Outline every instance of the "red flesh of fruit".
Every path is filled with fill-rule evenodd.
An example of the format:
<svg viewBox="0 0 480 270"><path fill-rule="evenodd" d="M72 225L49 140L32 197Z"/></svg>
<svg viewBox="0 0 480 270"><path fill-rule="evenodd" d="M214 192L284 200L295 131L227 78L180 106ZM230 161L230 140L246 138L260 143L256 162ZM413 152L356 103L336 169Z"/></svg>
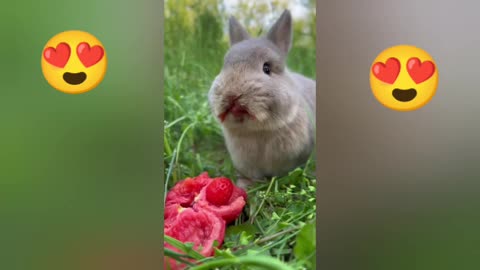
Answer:
<svg viewBox="0 0 480 270"><path fill-rule="evenodd" d="M216 178L210 178L207 173L205 173L193 178L188 178L177 183L168 193L166 198L164 218L164 228L165 234L183 242L193 242L195 249L205 256L212 256L214 252L213 245L214 240L218 240L219 248L223 241L226 224L235 220L240 214L246 202L247 196L246 192L242 189L236 186L227 178L222 177ZM173 258L165 258L165 263L175 270L185 269L186 265L177 263ZM176 252L181 252L166 243L165 242L164 246Z"/></svg>
<svg viewBox="0 0 480 270"><path fill-rule="evenodd" d="M206 200L211 203L218 206L227 204L229 201L233 192L233 185L232 183L229 179L225 178L217 178L206 187Z"/></svg>

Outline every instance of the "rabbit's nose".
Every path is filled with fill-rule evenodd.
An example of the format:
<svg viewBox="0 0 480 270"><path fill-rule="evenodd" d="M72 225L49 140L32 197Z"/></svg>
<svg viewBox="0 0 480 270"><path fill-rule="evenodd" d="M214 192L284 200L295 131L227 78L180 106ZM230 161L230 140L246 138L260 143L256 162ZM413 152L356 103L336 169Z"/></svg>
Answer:
<svg viewBox="0 0 480 270"><path fill-rule="evenodd" d="M227 102L228 100L229 105L233 105L233 103L237 101L242 95L241 94L239 95L228 95L226 98Z"/></svg>
<svg viewBox="0 0 480 270"><path fill-rule="evenodd" d="M239 103L239 99L240 99L242 95L237 95L239 96L230 96L228 97L229 103L228 109L226 109L236 117L240 117L246 114L249 114L248 110L243 106Z"/></svg>

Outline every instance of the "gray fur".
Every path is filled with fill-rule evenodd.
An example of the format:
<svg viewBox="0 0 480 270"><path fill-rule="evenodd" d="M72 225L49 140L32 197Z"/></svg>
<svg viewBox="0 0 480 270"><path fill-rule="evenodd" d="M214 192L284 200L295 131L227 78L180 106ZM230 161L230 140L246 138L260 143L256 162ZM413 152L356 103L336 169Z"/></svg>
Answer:
<svg viewBox="0 0 480 270"><path fill-rule="evenodd" d="M266 37L279 47L283 53L287 54L291 47L292 41L292 18L290 12L286 10L282 14L273 26L272 26Z"/></svg>
<svg viewBox="0 0 480 270"><path fill-rule="evenodd" d="M227 115L224 121L220 121L225 139L226 145L235 166L243 180L239 184L244 187L249 183L246 179L255 181L262 180L267 177L284 175L293 169L305 163L308 159L314 146L316 82L312 80L294 72L289 71L286 65L286 57L291 45L291 14L286 10L271 29L266 36L258 38L245 38L238 27L244 28L234 19L230 21L230 36L234 38L233 44L225 56L223 69L214 81L208 95L209 103L213 114L218 118L227 109L233 98L237 99L238 104L245 107L254 119L246 118L239 122L231 113ZM271 65L271 75L263 73L263 66L266 61Z"/></svg>
<svg viewBox="0 0 480 270"><path fill-rule="evenodd" d="M229 28L230 44L231 46L239 42L250 38L249 34L248 33L238 21L232 15L229 20Z"/></svg>

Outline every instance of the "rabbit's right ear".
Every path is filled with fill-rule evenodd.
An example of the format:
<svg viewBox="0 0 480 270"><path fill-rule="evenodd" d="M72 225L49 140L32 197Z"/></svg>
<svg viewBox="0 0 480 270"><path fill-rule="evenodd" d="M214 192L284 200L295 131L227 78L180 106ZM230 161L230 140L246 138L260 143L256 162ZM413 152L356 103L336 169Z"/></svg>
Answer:
<svg viewBox="0 0 480 270"><path fill-rule="evenodd" d="M239 42L250 38L249 34L235 18L236 17L231 16L229 20L229 27L230 45L232 46L235 44Z"/></svg>
<svg viewBox="0 0 480 270"><path fill-rule="evenodd" d="M289 10L285 10L280 17L271 28L268 33L267 38L271 40L274 44L278 46L285 55L289 52L292 44L292 18L291 14Z"/></svg>

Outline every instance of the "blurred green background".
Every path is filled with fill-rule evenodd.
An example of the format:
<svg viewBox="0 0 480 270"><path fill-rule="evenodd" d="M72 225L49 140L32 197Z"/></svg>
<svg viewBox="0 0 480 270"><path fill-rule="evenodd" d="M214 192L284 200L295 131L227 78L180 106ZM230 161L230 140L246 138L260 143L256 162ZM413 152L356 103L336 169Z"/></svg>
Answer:
<svg viewBox="0 0 480 270"><path fill-rule="evenodd" d="M3 1L0 13L0 27L2 32L0 71L0 269L134 269L126 266L135 256L159 265L162 215L162 127L163 115L162 86L163 6L161 1L45 1ZM69 95L55 90L48 85L41 72L40 60L45 43L56 34L66 30L83 30L95 35L104 45L109 61L105 80L95 89L82 95ZM135 269L144 269L137 262ZM149 255L156 256L148 260Z"/></svg>

